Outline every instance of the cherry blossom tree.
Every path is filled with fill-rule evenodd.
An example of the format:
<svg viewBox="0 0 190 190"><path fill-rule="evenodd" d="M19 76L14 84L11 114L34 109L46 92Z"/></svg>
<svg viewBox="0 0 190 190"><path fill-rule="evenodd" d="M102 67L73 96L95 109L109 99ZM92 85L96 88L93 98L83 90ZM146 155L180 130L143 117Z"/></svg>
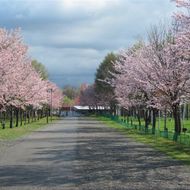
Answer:
<svg viewBox="0 0 190 190"><path fill-rule="evenodd" d="M175 39L176 41L176 45L178 48L178 56L182 56L183 58L184 59L189 60L190 58L190 45L189 47L190 41L190 0L175 0L177 7L181 10L174 14L174 19L175 21L174 28L176 31Z"/></svg>
<svg viewBox="0 0 190 190"><path fill-rule="evenodd" d="M148 129L148 126L150 122L150 116L151 111L152 109L154 118L153 123L153 133L155 132L156 112L156 107L153 103L153 101L154 89L149 87L146 83L142 82L145 81L145 76L140 73L139 71L140 67L139 60L141 60L142 59L141 54L145 45L141 42L136 43L133 47L126 51L121 52L119 60L115 62L115 69L116 73L114 75L115 77L111 84L114 85L115 89L115 94L120 105L126 109L136 113L139 123L139 125L141 125L140 114L143 110L145 122L145 129Z"/></svg>
<svg viewBox="0 0 190 190"><path fill-rule="evenodd" d="M80 104L83 106L89 106L90 109L98 109L99 102L95 89L94 85L95 84L91 85L88 86L82 90L81 89L80 98Z"/></svg>
<svg viewBox="0 0 190 190"><path fill-rule="evenodd" d="M59 87L54 83L49 81L47 81L47 92L49 93L48 96L48 103L50 107L51 105L53 109L58 109L62 107L63 103L63 93Z"/></svg>

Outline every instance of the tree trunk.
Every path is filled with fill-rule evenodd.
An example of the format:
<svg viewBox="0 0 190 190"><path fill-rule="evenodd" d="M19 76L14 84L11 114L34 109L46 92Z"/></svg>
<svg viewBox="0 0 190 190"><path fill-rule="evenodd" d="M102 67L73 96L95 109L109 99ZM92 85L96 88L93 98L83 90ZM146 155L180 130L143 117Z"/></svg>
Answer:
<svg viewBox="0 0 190 190"><path fill-rule="evenodd" d="M178 139L179 134L180 136L181 130L181 123L180 112L180 108L179 104L177 104L173 106L173 114L174 118L175 132L173 138L174 141L177 141Z"/></svg>
<svg viewBox="0 0 190 190"><path fill-rule="evenodd" d="M141 127L141 123L140 110L138 110L137 117L140 128Z"/></svg>
<svg viewBox="0 0 190 190"><path fill-rule="evenodd" d="M19 119L19 109L17 108L15 108L16 121L16 125L14 126L18 127Z"/></svg>
<svg viewBox="0 0 190 190"><path fill-rule="evenodd" d="M24 115L24 125L26 125L27 117L27 112L25 110Z"/></svg>
<svg viewBox="0 0 190 190"><path fill-rule="evenodd" d="M113 115L114 116L116 116L116 105L113 105L112 109Z"/></svg>
<svg viewBox="0 0 190 190"><path fill-rule="evenodd" d="M38 110L37 113L37 120L41 119L40 118L40 110Z"/></svg>
<svg viewBox="0 0 190 190"><path fill-rule="evenodd" d="M164 131L167 131L167 113L165 108L164 113Z"/></svg>
<svg viewBox="0 0 190 190"><path fill-rule="evenodd" d="M133 118L134 120L133 115L133 107L131 110L130 116L131 114L131 119L130 117L131 121L131 125L133 125Z"/></svg>
<svg viewBox="0 0 190 190"><path fill-rule="evenodd" d="M6 117L6 112L1 113L3 114L2 123L2 129L5 129Z"/></svg>
<svg viewBox="0 0 190 190"><path fill-rule="evenodd" d="M28 123L30 123L30 109L27 114L28 118Z"/></svg>
<svg viewBox="0 0 190 190"><path fill-rule="evenodd" d="M187 103L186 108L186 118L188 121L189 117L189 105Z"/></svg>
<svg viewBox="0 0 190 190"><path fill-rule="evenodd" d="M22 126L23 116L23 112L20 108L20 126Z"/></svg>
<svg viewBox="0 0 190 190"><path fill-rule="evenodd" d="M32 120L31 118L32 122L33 124L34 118L34 113L32 108L31 112Z"/></svg>
<svg viewBox="0 0 190 190"><path fill-rule="evenodd" d="M132 126L132 117L131 108L129 111L129 122Z"/></svg>
<svg viewBox="0 0 190 190"><path fill-rule="evenodd" d="M36 115L37 117L37 112L38 111L34 110L34 119L36 123L37 120Z"/></svg>
<svg viewBox="0 0 190 190"><path fill-rule="evenodd" d="M46 119L48 124L49 122L49 117L48 119L49 113L48 108L46 112Z"/></svg>
<svg viewBox="0 0 190 190"><path fill-rule="evenodd" d="M39 119L42 119L43 117L43 110L40 110L39 117Z"/></svg>
<svg viewBox="0 0 190 190"><path fill-rule="evenodd" d="M10 128L13 128L13 110L11 105L10 108Z"/></svg>
<svg viewBox="0 0 190 190"><path fill-rule="evenodd" d="M0 120L2 124L3 119L2 112L0 110Z"/></svg>
<svg viewBox="0 0 190 190"><path fill-rule="evenodd" d="M145 118L144 116L145 120L145 133L148 133L148 129L149 121L150 120L149 117L149 110L146 110L145 113Z"/></svg>
<svg viewBox="0 0 190 190"><path fill-rule="evenodd" d="M156 126L156 116L157 110L155 109L153 109L152 112L153 115L151 116L153 117L152 120L152 134L155 134Z"/></svg>

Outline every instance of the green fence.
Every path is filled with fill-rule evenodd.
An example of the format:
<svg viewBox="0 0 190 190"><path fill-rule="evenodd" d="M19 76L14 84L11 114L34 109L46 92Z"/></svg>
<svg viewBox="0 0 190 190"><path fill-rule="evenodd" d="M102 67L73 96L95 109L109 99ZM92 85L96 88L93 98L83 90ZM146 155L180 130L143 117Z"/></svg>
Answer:
<svg viewBox="0 0 190 190"><path fill-rule="evenodd" d="M155 136L155 138L160 137L162 137L170 140L173 141L174 136L174 132L168 131L164 131L156 129L155 132L155 134L152 134L152 128L145 128L145 126L140 126L133 124L129 123L125 120L121 119L117 116L113 116L108 114L104 114L103 116L108 118L122 125L123 125L123 127L129 128L135 130L140 134L143 135L147 135L147 134ZM178 136L177 141L177 143L188 145L190 145L190 134L188 133L182 133Z"/></svg>

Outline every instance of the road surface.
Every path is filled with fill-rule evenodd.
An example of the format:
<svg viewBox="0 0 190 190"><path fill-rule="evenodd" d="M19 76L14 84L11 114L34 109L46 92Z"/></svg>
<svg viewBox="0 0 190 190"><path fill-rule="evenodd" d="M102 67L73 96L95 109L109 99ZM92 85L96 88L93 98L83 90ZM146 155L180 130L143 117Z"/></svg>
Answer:
<svg viewBox="0 0 190 190"><path fill-rule="evenodd" d="M154 150L143 144L135 142L121 133L109 128L97 121L87 118L68 118L58 121L25 137L10 144L6 148L2 148L0 152L0 189L5 190L96 190L147 190L151 189L156 190L181 190L190 189L190 167L184 166L177 161L171 159L159 152Z"/></svg>

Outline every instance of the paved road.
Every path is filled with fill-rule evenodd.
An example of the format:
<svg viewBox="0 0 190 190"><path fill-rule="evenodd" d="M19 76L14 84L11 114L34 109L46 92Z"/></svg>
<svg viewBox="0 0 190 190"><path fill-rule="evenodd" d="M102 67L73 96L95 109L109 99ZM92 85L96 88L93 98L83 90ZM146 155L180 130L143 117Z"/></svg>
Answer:
<svg viewBox="0 0 190 190"><path fill-rule="evenodd" d="M183 166L178 162L170 159L158 152L140 143L135 142L116 131L107 127L96 121L85 118L68 118L57 122L47 127L35 132L21 140L16 142L4 150L0 152L0 189L5 190L86 190L147 190L151 189L156 190L175 190L190 189L190 168Z"/></svg>

